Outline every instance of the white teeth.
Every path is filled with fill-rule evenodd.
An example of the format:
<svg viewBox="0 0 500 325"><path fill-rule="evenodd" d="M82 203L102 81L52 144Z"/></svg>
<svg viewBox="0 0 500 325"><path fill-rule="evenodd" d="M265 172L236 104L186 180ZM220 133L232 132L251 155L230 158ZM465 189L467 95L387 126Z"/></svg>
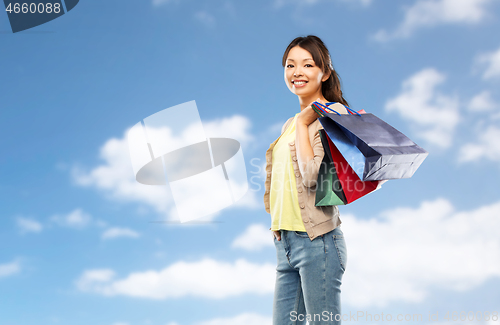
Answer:
<svg viewBox="0 0 500 325"><path fill-rule="evenodd" d="M294 84L299 85L305 84L307 82L303 81L295 81Z"/></svg>

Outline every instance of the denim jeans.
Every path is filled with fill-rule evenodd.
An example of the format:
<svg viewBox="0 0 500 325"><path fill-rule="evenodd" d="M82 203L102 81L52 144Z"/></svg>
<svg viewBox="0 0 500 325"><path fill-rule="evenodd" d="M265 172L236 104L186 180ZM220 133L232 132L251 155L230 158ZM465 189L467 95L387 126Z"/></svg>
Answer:
<svg viewBox="0 0 500 325"><path fill-rule="evenodd" d="M291 325L306 324L306 320L312 325L341 324L341 281L345 270L347 259L347 250L342 230L338 227L333 230L311 241L306 232L280 230L282 240L278 241L273 235L277 254L277 268L273 308L273 325Z"/></svg>

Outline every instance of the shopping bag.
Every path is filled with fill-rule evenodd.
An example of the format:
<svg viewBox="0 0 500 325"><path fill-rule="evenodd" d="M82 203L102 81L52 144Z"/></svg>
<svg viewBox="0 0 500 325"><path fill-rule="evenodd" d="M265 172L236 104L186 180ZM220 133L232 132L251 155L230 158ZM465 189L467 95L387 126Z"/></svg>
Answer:
<svg viewBox="0 0 500 325"><path fill-rule="evenodd" d="M345 204L349 204L362 197L378 189L380 181L362 181L336 147L329 136L327 137L329 148L335 168L336 174L345 197ZM326 135L327 133L325 129Z"/></svg>
<svg viewBox="0 0 500 325"><path fill-rule="evenodd" d="M321 206L346 205L346 199L339 180L337 176L336 171L329 148L327 136L324 130L319 130L322 143L325 153L321 164L318 173L315 198L315 206Z"/></svg>
<svg viewBox="0 0 500 325"><path fill-rule="evenodd" d="M361 181L357 175L352 169L329 138L325 130L319 130L320 135L325 153L323 160L327 162L320 167L318 175L316 194L316 206L333 205L345 205L351 203L360 198L381 188L381 184L385 181ZM329 187L329 182L331 182L332 187Z"/></svg>
<svg viewBox="0 0 500 325"><path fill-rule="evenodd" d="M350 114L342 115L330 108L318 102L312 104L321 111L323 115L319 120L329 137L360 179L364 181L371 180L384 180L406 178L410 178L428 155L427 151L422 148L399 131L371 113L359 114L343 104ZM329 105L335 102L325 104Z"/></svg>

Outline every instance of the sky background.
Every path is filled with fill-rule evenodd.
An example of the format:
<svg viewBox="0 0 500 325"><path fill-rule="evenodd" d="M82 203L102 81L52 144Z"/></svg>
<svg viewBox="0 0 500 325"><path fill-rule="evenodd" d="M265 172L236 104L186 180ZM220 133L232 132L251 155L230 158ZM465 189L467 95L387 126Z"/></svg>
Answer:
<svg viewBox="0 0 500 325"><path fill-rule="evenodd" d="M407 315L422 314L421 321L402 321L411 324L500 324L500 165L500 3L493 0L310 0L232 1L156 0L150 1L111 0L107 1L81 1L71 12L40 26L13 35L5 12L0 15L0 265L0 325L229 325L271 325L276 255L263 198L265 151L279 135L283 122L300 111L298 98L286 88L281 60L288 43L298 36L317 35L329 49L350 107L376 114L429 151L429 156L411 179L388 181L381 189L339 210L349 255L342 285L342 314ZM167 187L151 195L146 186L135 182L127 147L126 130L152 113L195 99L207 136L224 136L241 141L250 189L243 199L196 225L176 224L175 206ZM469 321L453 320L453 313L469 313ZM346 324L367 319L362 315L346 320ZM368 319L367 324L391 323Z"/></svg>

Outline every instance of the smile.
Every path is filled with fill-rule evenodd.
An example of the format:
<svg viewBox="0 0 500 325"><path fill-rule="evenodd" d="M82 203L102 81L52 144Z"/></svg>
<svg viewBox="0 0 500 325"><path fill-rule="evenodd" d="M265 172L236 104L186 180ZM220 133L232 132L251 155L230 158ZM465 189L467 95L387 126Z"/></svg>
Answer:
<svg viewBox="0 0 500 325"><path fill-rule="evenodd" d="M292 81L292 82L296 88L302 87L306 85L307 81Z"/></svg>

